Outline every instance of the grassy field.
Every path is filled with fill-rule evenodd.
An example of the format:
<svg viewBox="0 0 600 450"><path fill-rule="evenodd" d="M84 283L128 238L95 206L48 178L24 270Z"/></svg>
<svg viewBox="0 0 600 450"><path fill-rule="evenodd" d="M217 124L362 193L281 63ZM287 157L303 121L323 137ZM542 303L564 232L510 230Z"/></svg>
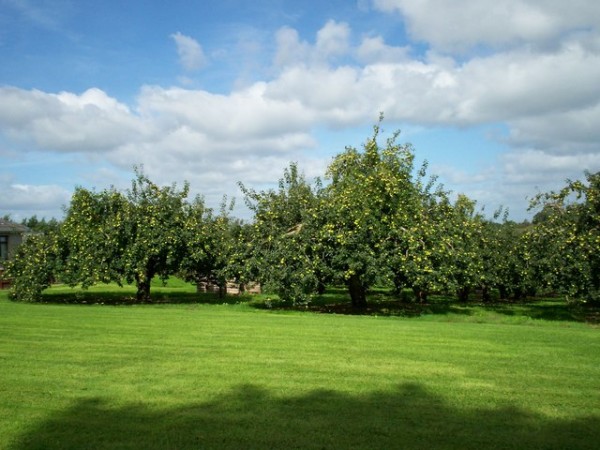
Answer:
<svg viewBox="0 0 600 450"><path fill-rule="evenodd" d="M345 449L423 449L516 448L597 449L600 441L600 327L585 323L554 305L502 307L434 307L401 317L391 314L361 316L258 309L235 298L226 301L204 296L208 303L197 303L189 287L176 285L168 288L154 288L156 300L179 298L180 304L128 305L102 305L93 303L115 303L102 289L76 295L56 287L48 293L49 304L24 304L7 301L6 291L0 291L0 449L266 449L270 448ZM63 297L70 296L70 304L59 304Z"/></svg>

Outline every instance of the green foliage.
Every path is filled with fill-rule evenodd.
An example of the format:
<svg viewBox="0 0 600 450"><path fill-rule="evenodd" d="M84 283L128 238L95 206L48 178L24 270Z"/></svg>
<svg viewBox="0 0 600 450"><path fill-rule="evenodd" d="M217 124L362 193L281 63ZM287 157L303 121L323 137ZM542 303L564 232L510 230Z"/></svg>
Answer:
<svg viewBox="0 0 600 450"><path fill-rule="evenodd" d="M520 298L534 293L542 288L567 289L569 296L587 295L592 301L598 280L597 245L592 206L579 207L569 205L562 217L575 222L567 227L559 226L551 205L544 205L544 214L537 217L536 233L505 220L502 224L485 220L476 209L476 202L460 194L453 203L441 185L436 186L436 177L426 178L427 163L415 172L412 146L396 144L397 132L381 146L378 141L380 129L376 124L373 135L364 144L362 151L349 147L335 157L327 171L328 184L323 188L310 186L299 174L295 164L285 171L278 190L256 192L242 186L248 203L254 213L249 258L245 260L247 271L286 301L305 302L327 282L341 283L347 286L354 307L365 307L367 292L376 283L394 286L397 296L407 288L412 289L419 300L426 300L430 293L452 293L465 302L477 289L485 300L490 300L495 289L501 298ZM577 237L566 237L564 245L551 238L569 227L578 230ZM572 193L582 198L584 186L573 182L559 197L566 198ZM557 254L579 263L570 267L560 266ZM576 280L576 274L588 274Z"/></svg>
<svg viewBox="0 0 600 450"><path fill-rule="evenodd" d="M177 274L194 283L205 281L220 286L222 295L228 281L260 282L264 291L276 293L285 303L306 304L328 284L346 285L353 307L366 308L368 291L375 285L393 286L397 297L410 290L423 302L431 293L450 293L465 301L477 290L485 301L495 296L517 299L543 291L561 292L571 300L600 303L600 173L586 174L587 182L569 182L561 191L537 195L531 207L540 209L531 225L519 226L505 219L503 223L485 220L472 199L460 194L453 201L434 176L427 178L427 162L416 170L414 152L410 144L397 144L398 131L381 144L380 120L360 151L350 146L335 157L327 169L325 186L307 181L294 162L286 168L277 188L258 192L239 183L254 217L250 225L231 217L226 200L217 214L199 197L188 203L189 186L158 187L137 168L131 189L124 193L111 188L99 192L76 188L63 223L32 217L23 223L47 234L24 245L9 271L15 282L13 297L34 301L51 280L88 287L98 283L136 283L138 302L150 301L151 280ZM39 267L30 262L40 260Z"/></svg>
<svg viewBox="0 0 600 450"><path fill-rule="evenodd" d="M140 171L136 169L136 177L133 181L131 190L124 194L112 188L97 193L80 187L74 193L61 230L64 246L64 260L58 275L61 280L71 285L80 284L85 287L100 283L116 282L120 284L135 282L138 288L137 301L150 301L151 280L156 275L164 279L177 272L185 251L184 230L187 218L186 199L189 190L187 183L180 192L174 187L160 187L153 183Z"/></svg>
<svg viewBox="0 0 600 450"><path fill-rule="evenodd" d="M186 249L180 265L180 271L187 280L196 283L206 282L220 286L221 297L225 292L228 279L234 279L241 281L237 269L236 253L241 240L240 229L243 225L229 216L229 212L233 207L233 201L228 208L225 198L219 215L214 215L212 209L205 207L203 199L198 196L189 208L183 233Z"/></svg>
<svg viewBox="0 0 600 450"><path fill-rule="evenodd" d="M411 194L403 204L395 209L389 228L385 248L385 266L390 272L396 294L400 295L403 289L411 288L418 300L425 300L430 292L444 289L443 267L448 251L448 240L443 231L446 227L447 211L451 209L441 185L434 188L436 178L432 177L425 183L427 165L425 162L418 172L416 178L404 189Z"/></svg>
<svg viewBox="0 0 600 450"><path fill-rule="evenodd" d="M549 288L563 293L570 299L596 303L600 302L600 171L594 174L586 173L586 182L576 181L569 181L561 191L538 195L532 203L532 207L541 207L542 214L536 215L535 226L527 233L528 253L527 258L531 260L535 275Z"/></svg>
<svg viewBox="0 0 600 450"><path fill-rule="evenodd" d="M124 224L124 232L128 241L123 254L124 262L123 266L125 279L129 282L135 282L138 287L138 292L137 296L139 301L150 301L150 282L156 274L164 280L170 275L175 274L179 268L179 264L185 253L184 230L186 222L186 200L189 190L189 186L186 182L182 190L178 191L176 186L159 187L148 179L141 171L137 170L136 177L127 196L128 209Z"/></svg>
<svg viewBox="0 0 600 450"><path fill-rule="evenodd" d="M484 239L485 245L480 249L484 266L484 281L482 286L485 300L489 300L490 291L493 287L498 290L499 299L507 299L511 297L517 300L528 294L534 293L538 285L536 278L532 270L525 234L529 226L520 225L505 219L502 223L484 222Z"/></svg>
<svg viewBox="0 0 600 450"><path fill-rule="evenodd" d="M46 233L52 231L57 232L60 226L60 222L54 218L47 220L45 218L39 219L36 214L30 217L22 220L21 224L27 227L31 230L35 232L42 233Z"/></svg>
<svg viewBox="0 0 600 450"><path fill-rule="evenodd" d="M119 283L124 281L126 263L124 253L130 241L130 237L127 223L130 212L130 206L124 195L113 188L99 192L95 192L82 188L76 188L66 213L66 217L61 227L61 232L65 249L65 256L62 270L57 275L61 281L71 285L81 284L84 288L99 283L107 283L113 281Z"/></svg>
<svg viewBox="0 0 600 450"><path fill-rule="evenodd" d="M39 234L28 236L26 240L19 246L13 259L8 262L6 276L12 279L10 296L15 300L27 302L36 302L40 300L42 292L53 282L57 264L60 260L60 251L59 236L55 233L49 233L45 235Z"/></svg>
<svg viewBox="0 0 600 450"><path fill-rule="evenodd" d="M258 192L241 185L245 195L247 204L254 214L250 257L247 261L249 272L253 274L266 291L270 290L278 294L282 300L294 303L306 303L324 282L325 267L318 243L315 238L318 225L321 218L321 189L318 181L313 188L299 171L296 164L291 164L285 169L283 178L279 182L278 190L270 190Z"/></svg>
<svg viewBox="0 0 600 450"><path fill-rule="evenodd" d="M476 203L463 195L459 195L454 205L445 205L445 214L438 229L440 234L439 239L446 244L443 248L442 264L439 269L443 277L442 284L448 291L455 292L461 301L467 301L471 291L483 284L485 280L484 264L482 250L487 244L484 232L483 216L475 212Z"/></svg>
<svg viewBox="0 0 600 450"><path fill-rule="evenodd" d="M347 285L354 306L362 307L366 306L366 291L379 279L391 249L387 245L390 235L397 242L404 242L402 235L409 217L413 216L418 193L412 180L412 174L414 157L411 146L396 144L397 133L387 140L384 147L380 147L378 140L380 129L377 125L371 138L364 144L362 152L350 147L334 158L327 171L330 182L325 191L325 225L322 229L320 238L331 252L330 262L335 279ZM392 247L392 253L400 250L397 245Z"/></svg>

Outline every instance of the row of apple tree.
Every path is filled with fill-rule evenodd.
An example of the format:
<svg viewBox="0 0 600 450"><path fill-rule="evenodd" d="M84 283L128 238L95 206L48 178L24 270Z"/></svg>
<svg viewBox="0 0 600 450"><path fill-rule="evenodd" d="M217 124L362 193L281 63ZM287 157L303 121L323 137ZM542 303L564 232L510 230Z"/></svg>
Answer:
<svg viewBox="0 0 600 450"><path fill-rule="evenodd" d="M136 283L138 302L150 301L150 281L155 277L181 276L193 282L209 281L223 287L232 279L240 283L260 282L264 290L277 293L284 302L307 302L331 284L346 285L353 307L366 307L369 289L376 285L389 285L400 298L408 292L422 302L431 293L453 294L463 301L475 293L484 300L523 296L552 291L574 301L596 302L600 301L600 173L586 173L586 181L567 182L561 191L538 195L531 204L538 211L532 224L521 225L505 220L487 220L476 208L476 203L462 194L454 198L426 172L427 166L415 167L413 147L397 143L397 133L382 143L378 125L360 150L349 146L332 160L322 181L308 182L294 163L283 172L278 188L260 191L241 185L253 218L248 224L231 216L225 201L219 212L206 207L201 196L189 201L189 185L159 187L138 169L130 189L124 192L112 188L99 191L76 188L62 223L45 233L30 236L19 249L8 270L13 280L11 296L22 301L38 301L43 291L54 281L87 287L98 283Z"/></svg>

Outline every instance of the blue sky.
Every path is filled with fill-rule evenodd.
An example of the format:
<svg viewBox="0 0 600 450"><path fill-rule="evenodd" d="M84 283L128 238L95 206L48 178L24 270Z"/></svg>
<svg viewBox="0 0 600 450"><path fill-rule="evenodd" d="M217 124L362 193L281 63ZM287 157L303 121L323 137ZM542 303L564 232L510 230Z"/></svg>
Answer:
<svg viewBox="0 0 600 450"><path fill-rule="evenodd" d="M540 191L559 188L566 178L581 178L585 170L600 171L600 3L587 1L488 0L349 0L345 1L237 0L172 1L0 0L0 215L9 214L16 220L33 215L59 218L75 186L128 188L135 165L141 165L153 180L162 184L187 181L215 207L225 193L243 203L237 182L258 188L268 187L282 175L283 168L295 160L308 177L323 175L330 158L349 145L357 147L368 137L380 111L385 113L384 131L402 130L400 141L413 143L418 161L428 159L431 174L437 174L448 189L468 194L489 212L504 204L516 221L527 217L528 198Z"/></svg>

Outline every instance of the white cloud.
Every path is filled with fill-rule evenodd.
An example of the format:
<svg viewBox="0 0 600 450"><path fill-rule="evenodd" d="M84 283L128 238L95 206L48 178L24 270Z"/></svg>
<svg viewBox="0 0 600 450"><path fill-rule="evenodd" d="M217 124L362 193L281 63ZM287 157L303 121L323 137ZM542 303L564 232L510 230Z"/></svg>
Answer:
<svg viewBox="0 0 600 450"><path fill-rule="evenodd" d="M372 121L379 111L384 111L389 120L413 123L469 126L491 122L506 122L511 127L510 142L521 145L559 146L593 145L597 138L597 119L600 112L600 47L572 40L566 41L557 51L536 53L530 49L518 49L469 60L461 64L450 58L431 53L422 61L410 59L404 49L388 46L380 36L365 38L357 47L349 47L348 25L329 22L319 32L314 46L301 42L296 31L288 28L278 32L278 59L285 67L272 81L255 83L226 95L220 95L201 90L149 86L142 88L133 110L95 87L79 94L65 92L54 94L7 87L0 88L0 129L12 138L33 141L38 148L68 152L118 152L122 146L124 154L132 148L153 148L153 144L171 141L184 148L192 147L231 152L252 149L265 153L293 151L314 146L311 130L316 125L343 127ZM299 64L285 65L294 48L299 46L311 62L319 55L353 54L372 63L335 66Z"/></svg>
<svg viewBox="0 0 600 450"><path fill-rule="evenodd" d="M0 199L0 212L12 211L16 212L12 216L14 220L18 220L35 215L49 218L62 216L61 208L69 203L71 193L58 185L32 185L15 183L10 177L0 177L0 192L2 192Z"/></svg>
<svg viewBox="0 0 600 450"><path fill-rule="evenodd" d="M340 23L330 20L318 31L315 46L315 51L318 58L322 60L329 60L329 59L345 55L349 50L350 27L345 23Z"/></svg>
<svg viewBox="0 0 600 450"><path fill-rule="evenodd" d="M35 143L39 148L64 152L107 152L124 142L136 138L143 130L143 124L133 115L127 107L98 89L92 88L79 95L66 92L51 94L35 90L30 91L8 87L0 87L0 129L8 135L21 140Z"/></svg>
<svg viewBox="0 0 600 450"><path fill-rule="evenodd" d="M526 43L547 46L562 38L563 33L574 30L582 30L600 27L600 3L586 0L574 0L567 2L559 0L496 0L489 1L479 0L456 0L451 2L444 0L373 0L374 6L382 11L400 13L406 22L410 34L415 38L426 42L437 49L445 51L464 51L482 44L497 47Z"/></svg>
<svg viewBox="0 0 600 450"><path fill-rule="evenodd" d="M394 47L386 44L381 36L367 36L362 41L356 51L358 60L362 63L368 64L379 63L394 63L406 61L408 59L410 49L407 47Z"/></svg>
<svg viewBox="0 0 600 450"><path fill-rule="evenodd" d="M564 183L566 178L580 178L585 170L594 171L600 170L600 153L592 154L550 155L544 151L532 149L525 150L515 150L505 154L502 158L505 179L510 182L542 185L547 183L558 184Z"/></svg>
<svg viewBox="0 0 600 450"><path fill-rule="evenodd" d="M99 155L119 168L129 169L135 164L144 164L149 175L161 183L188 180L201 192L216 197L237 192L235 182L258 183L275 181L289 161L298 161L310 176L321 174L327 161L314 154L318 144L314 128L344 128L372 123L382 110L388 121L419 125L470 126L485 123L504 123L508 128L507 144L514 150L499 162L499 170L475 174L448 168L444 174L457 185L471 185L472 192L484 191L472 186L493 183L488 199L517 192L516 186L563 174L598 168L600 108L600 38L597 32L570 34L551 48L516 45L502 51L460 60L434 50L418 59L412 58L410 49L388 45L380 35L365 36L354 46L349 25L329 20L319 31L312 43L301 39L296 29L282 27L275 35L274 64L278 70L272 79L250 83L227 94L215 94L204 90L143 86L134 104L127 106L96 87L79 94L63 92L57 94L0 86L0 132L12 142L23 142L33 150ZM178 33L172 36L188 69L201 66L194 40ZM475 43L469 35L455 31L453 46ZM565 31L567 24L583 25L566 17L548 29ZM405 9L403 1L377 2L380 8ZM506 8L534 8L532 3L503 1ZM476 32L481 42L495 43L493 33ZM561 7L551 1L545 14L552 18ZM416 27L421 16L406 6ZM475 5L467 2L466 16L473 17ZM526 39L515 31L509 42ZM422 3L424 10L438 4L431 1Z"/></svg>
<svg viewBox="0 0 600 450"><path fill-rule="evenodd" d="M320 121L333 125L346 125L355 122L357 118L362 118L372 102L367 101L361 88L359 77L360 71L350 67L340 67L335 69L319 68L310 68L298 66L285 70L278 78L267 85L265 92L266 97L272 101L292 105L309 116L313 125Z"/></svg>
<svg viewBox="0 0 600 450"><path fill-rule="evenodd" d="M275 37L276 41L277 49L274 60L276 66L283 67L297 64L300 62L305 62L308 58L310 50L309 44L300 40L297 30L289 27L282 27L277 32Z"/></svg>
<svg viewBox="0 0 600 450"><path fill-rule="evenodd" d="M533 116L511 121L511 129L509 141L514 145L534 147L542 150L547 153L562 155L573 153L583 154L599 153L600 133L600 102L590 107L577 109L571 109Z"/></svg>
<svg viewBox="0 0 600 450"><path fill-rule="evenodd" d="M297 133L306 133L313 123L313 119L305 109L297 102L292 101L286 102L268 98L265 94L266 84L256 83L248 88L235 91L228 95L219 95L200 90L187 90L178 88L144 87L138 100L140 111L143 117L150 118L170 129L185 126L204 135L214 136L216 143L220 146L226 146L232 143L247 145L250 139L271 139Z"/></svg>
<svg viewBox="0 0 600 450"><path fill-rule="evenodd" d="M194 39L179 32L170 35L175 42L177 47L177 51L180 59L180 63L185 70L190 71L194 71L200 69L205 66L207 60L201 45Z"/></svg>
<svg viewBox="0 0 600 450"><path fill-rule="evenodd" d="M555 52L549 53L537 53L526 49L497 54L486 58L476 58L463 65L460 75L462 83L463 97L459 112L464 119L471 121L508 120L551 112L590 107L600 101L600 92L597 81L600 77L600 52L589 51L576 42L568 42Z"/></svg>
<svg viewBox="0 0 600 450"><path fill-rule="evenodd" d="M326 66L347 55L351 49L349 40L351 32L350 26L346 23L329 20L317 33L315 43L312 45L305 41L300 40L298 33L295 29L288 27L283 27L278 30L276 34L276 38L277 50L274 60L276 67L303 66Z"/></svg>

